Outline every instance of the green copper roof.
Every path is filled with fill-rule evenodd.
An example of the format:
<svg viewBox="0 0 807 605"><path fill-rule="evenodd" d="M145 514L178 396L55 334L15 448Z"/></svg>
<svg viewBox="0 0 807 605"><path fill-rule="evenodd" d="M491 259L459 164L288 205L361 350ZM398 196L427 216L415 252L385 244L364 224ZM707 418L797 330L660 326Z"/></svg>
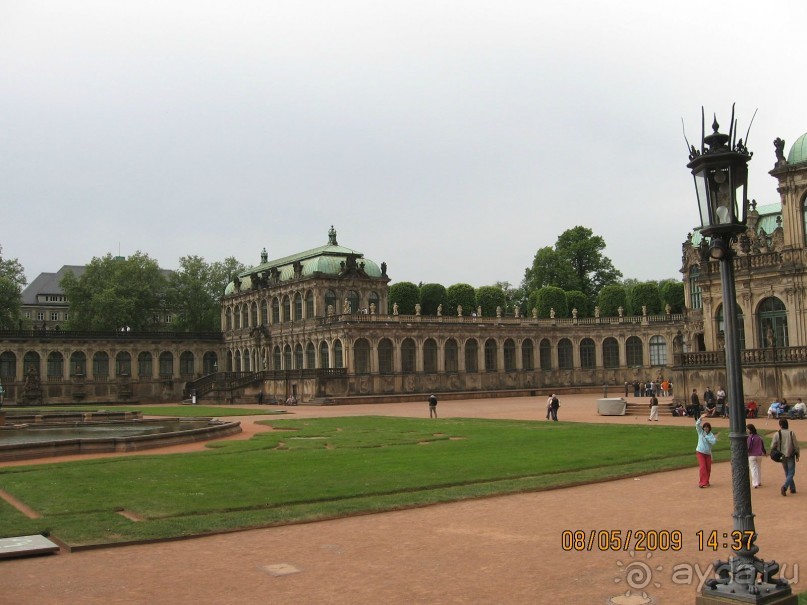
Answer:
<svg viewBox="0 0 807 605"><path fill-rule="evenodd" d="M807 132L798 138L790 149L787 160L788 164L798 164L807 161Z"/></svg>
<svg viewBox="0 0 807 605"><path fill-rule="evenodd" d="M294 265L299 262L301 267L301 277L307 277L318 273L335 276L341 273L348 256L357 257L356 264L361 267L369 278L382 278L382 271L374 261L364 258L361 252L338 245L335 230L331 226L328 244L302 252L270 261L266 260L265 250L262 255L262 263L240 273L238 277L241 281L241 290L249 290L252 285L251 275L265 272L268 276L269 270L275 268L279 273L279 282L287 281L294 278ZM225 295L232 294L235 290L234 282L230 282L225 291Z"/></svg>
<svg viewBox="0 0 807 605"><path fill-rule="evenodd" d="M757 205L756 210L760 216L756 227L757 234L763 229L769 236L778 226L777 219L781 218L781 201L764 205ZM693 231L692 243L696 246L699 245L702 238L699 227Z"/></svg>

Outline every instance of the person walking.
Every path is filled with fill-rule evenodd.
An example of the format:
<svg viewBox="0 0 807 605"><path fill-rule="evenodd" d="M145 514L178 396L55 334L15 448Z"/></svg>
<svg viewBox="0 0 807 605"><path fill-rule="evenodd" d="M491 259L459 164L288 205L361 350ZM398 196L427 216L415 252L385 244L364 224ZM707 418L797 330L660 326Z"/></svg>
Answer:
<svg viewBox="0 0 807 605"><path fill-rule="evenodd" d="M548 398L546 404L546 420L550 420L552 416L552 402L555 397L555 393L552 393Z"/></svg>
<svg viewBox="0 0 807 605"><path fill-rule="evenodd" d="M722 386L719 386L717 392L715 393L716 397L717 415L724 417L728 417L728 412L729 412L726 400L726 393Z"/></svg>
<svg viewBox="0 0 807 605"><path fill-rule="evenodd" d="M767 454L765 449L764 442L753 424L748 424L746 428L748 432L747 443L750 476L753 488L761 487L761 461Z"/></svg>
<svg viewBox="0 0 807 605"><path fill-rule="evenodd" d="M428 399L428 402L430 418L437 418L437 401L438 403L437 397L433 394L431 394Z"/></svg>
<svg viewBox="0 0 807 605"><path fill-rule="evenodd" d="M699 487L702 488L710 487L710 478L712 458L712 448L717 440L717 433L712 433L711 424L702 420L706 417L706 413L702 413L696 421L695 426L698 436L698 443L696 449L696 453L699 465Z"/></svg>
<svg viewBox="0 0 807 605"><path fill-rule="evenodd" d="M791 494L796 494L796 488L794 479L796 464L800 456L800 449L797 438L789 428L788 420L782 417L779 421L780 430L774 434L771 445L771 450L779 450L783 456L781 461L785 474L785 482L780 490L782 496L786 496L789 487Z"/></svg>
<svg viewBox="0 0 807 605"><path fill-rule="evenodd" d="M647 421L658 421L658 399L654 393L650 399L650 415Z"/></svg>
<svg viewBox="0 0 807 605"><path fill-rule="evenodd" d="M558 409L560 406L559 398L553 393L551 403L551 416L553 421L558 422Z"/></svg>

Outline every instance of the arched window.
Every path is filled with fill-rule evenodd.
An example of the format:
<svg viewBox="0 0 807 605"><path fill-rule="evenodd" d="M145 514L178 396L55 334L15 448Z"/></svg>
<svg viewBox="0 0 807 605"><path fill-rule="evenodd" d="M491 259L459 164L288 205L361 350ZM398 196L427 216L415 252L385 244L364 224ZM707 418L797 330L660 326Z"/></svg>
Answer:
<svg viewBox="0 0 807 605"><path fill-rule="evenodd" d="M159 376L164 379L173 377L173 354L170 352L162 352L159 357Z"/></svg>
<svg viewBox="0 0 807 605"><path fill-rule="evenodd" d="M316 350L313 343L309 342L306 347L306 367L310 369L316 368Z"/></svg>
<svg viewBox="0 0 807 605"><path fill-rule="evenodd" d="M359 304L359 296L357 292L352 290L347 293L347 297L350 307L350 313L357 313L360 311Z"/></svg>
<svg viewBox="0 0 807 605"><path fill-rule="evenodd" d="M414 373L416 370L416 346L414 341L410 337L403 340L401 347L401 357L402 371L405 373Z"/></svg>
<svg viewBox="0 0 807 605"><path fill-rule="evenodd" d="M283 309L283 313L282 322L284 323L292 321L291 308L291 302L290 298L287 294L286 296L284 296L282 301Z"/></svg>
<svg viewBox="0 0 807 605"><path fill-rule="evenodd" d="M242 368L242 359L240 350L236 350L234 353L234 366L233 371L237 372L241 372Z"/></svg>
<svg viewBox="0 0 807 605"><path fill-rule="evenodd" d="M651 338L649 343L650 363L651 366L665 366L667 363L667 348L666 341L661 335L656 335Z"/></svg>
<svg viewBox="0 0 807 605"><path fill-rule="evenodd" d="M605 368L611 369L619 367L619 348L618 341L612 337L608 337L603 342L603 364Z"/></svg>
<svg viewBox="0 0 807 605"><path fill-rule="evenodd" d="M497 344L495 340L490 338L485 341L484 348L484 357L485 371L497 371Z"/></svg>
<svg viewBox="0 0 807 605"><path fill-rule="evenodd" d="M700 274L700 267L696 265L690 268L689 273L689 279L690 301L691 309L696 310L702 308L702 292L698 282Z"/></svg>
<svg viewBox="0 0 807 605"><path fill-rule="evenodd" d="M47 358L47 377L55 379L64 377L64 359L62 354L58 352L51 352Z"/></svg>
<svg viewBox="0 0 807 605"><path fill-rule="evenodd" d="M334 356L333 367L336 368L344 368L343 351L343 347L341 341L338 339L334 341L333 348L333 358Z"/></svg>
<svg viewBox="0 0 807 605"><path fill-rule="evenodd" d="M558 365L559 369L573 369L573 347L571 341L567 338L563 338L558 343L557 349L558 357Z"/></svg>
<svg viewBox="0 0 807 605"><path fill-rule="evenodd" d="M541 370L548 371L552 369L552 349L550 341L547 339L541 339L539 346L539 358Z"/></svg>
<svg viewBox="0 0 807 605"><path fill-rule="evenodd" d="M226 328L228 331L233 329L233 317L232 308L230 307L229 306L226 310L225 316L226 320Z"/></svg>
<svg viewBox="0 0 807 605"><path fill-rule="evenodd" d="M759 315L759 332L760 342L763 347L773 346L778 347L789 347L789 343L786 307L779 298L774 297L770 297L763 300L759 306L758 317Z"/></svg>
<svg viewBox="0 0 807 605"><path fill-rule="evenodd" d="M0 354L0 378L8 383L16 380L16 355L9 351L7 351Z"/></svg>
<svg viewBox="0 0 807 605"><path fill-rule="evenodd" d="M427 338L423 345L423 353L424 373L437 373L438 369L437 355L438 353L436 341L432 338Z"/></svg>
<svg viewBox="0 0 807 605"><path fill-rule="evenodd" d="M583 338L580 343L579 347L581 367L583 369L595 369L596 365L595 348L595 342L590 338Z"/></svg>
<svg viewBox="0 0 807 605"><path fill-rule="evenodd" d="M250 325L254 327L255 326L259 325L258 306L257 302L253 302L251 305L251 310Z"/></svg>
<svg viewBox="0 0 807 605"><path fill-rule="evenodd" d="M302 296L299 292L294 295L294 320L299 321L303 319L303 300Z"/></svg>
<svg viewBox="0 0 807 605"><path fill-rule="evenodd" d="M326 369L330 367L329 362L329 350L327 342L323 341L320 344L320 368L326 368Z"/></svg>
<svg viewBox="0 0 807 605"><path fill-rule="evenodd" d="M145 352L141 352L138 356L138 378L153 378L152 357L151 353Z"/></svg>
<svg viewBox="0 0 807 605"><path fill-rule="evenodd" d="M338 314L340 310L337 306L337 300L335 292L329 289L325 291L324 302L325 306L323 310L323 315L330 313Z"/></svg>
<svg viewBox="0 0 807 605"><path fill-rule="evenodd" d="M305 297L305 317L308 319L315 317L314 298L313 292L311 290L307 290Z"/></svg>
<svg viewBox="0 0 807 605"><path fill-rule="evenodd" d="M739 343L740 350L745 350L746 346L744 327L744 315L743 315L741 306L735 304L737 321L736 322L738 345ZM724 305L721 304L718 309L716 317L716 332L722 340L725 338Z"/></svg>
<svg viewBox="0 0 807 605"><path fill-rule="evenodd" d="M378 293L373 291L368 294L368 313L370 312L375 304L375 312L378 313L380 312L380 299Z"/></svg>
<svg viewBox="0 0 807 605"><path fill-rule="evenodd" d="M203 375L208 375L217 372L217 355L214 351L209 351L204 354L203 359Z"/></svg>
<svg viewBox="0 0 807 605"><path fill-rule="evenodd" d="M71 354L70 361L70 375L72 376L85 374L87 365L86 360L86 355L82 352L78 351Z"/></svg>
<svg viewBox="0 0 807 605"><path fill-rule="evenodd" d="M249 306L248 303L241 306L242 320L242 328L246 328L250 327Z"/></svg>
<svg viewBox="0 0 807 605"><path fill-rule="evenodd" d="M273 349L273 370L278 371L282 370L282 353L279 345L276 345Z"/></svg>
<svg viewBox="0 0 807 605"><path fill-rule="evenodd" d="M453 337L446 340L444 347L445 363L445 371L451 373L458 373L458 346L456 341Z"/></svg>
<svg viewBox="0 0 807 605"><path fill-rule="evenodd" d="M509 338L505 340L503 347L504 367L504 371L514 371L516 368L516 355L515 342Z"/></svg>
<svg viewBox="0 0 807 605"><path fill-rule="evenodd" d="M467 340L464 347L465 361L465 366L466 372L473 373L478 372L478 344L476 340L472 338Z"/></svg>
<svg viewBox="0 0 807 605"><path fill-rule="evenodd" d="M234 327L234 329L240 329L241 327L241 315L240 306L236 306L233 311Z"/></svg>
<svg viewBox="0 0 807 605"><path fill-rule="evenodd" d="M180 356L180 375L184 377L192 377L194 374L194 367L195 359L194 354L190 351L183 351Z"/></svg>
<svg viewBox="0 0 807 605"><path fill-rule="evenodd" d="M234 371L233 360L233 356L232 351L227 350L226 363L226 372L230 372Z"/></svg>
<svg viewBox="0 0 807 605"><path fill-rule="evenodd" d="M379 371L380 374L390 374L394 373L393 354L393 345L390 339L384 338L378 343Z"/></svg>
<svg viewBox="0 0 807 605"><path fill-rule="evenodd" d="M293 367L293 359L292 350L291 346L288 344L284 346L283 353L283 370L291 370Z"/></svg>
<svg viewBox="0 0 807 605"><path fill-rule="evenodd" d="M357 374L370 374L370 346L368 341L364 338L358 338L354 344L354 356L355 370Z"/></svg>
<svg viewBox="0 0 807 605"><path fill-rule="evenodd" d="M302 344L297 343L294 349L294 369L303 369L304 359L303 349Z"/></svg>
<svg viewBox="0 0 807 605"><path fill-rule="evenodd" d="M522 365L524 370L531 371L535 369L534 356L534 345L532 339L526 338L522 343L521 347L522 351Z"/></svg>
<svg viewBox="0 0 807 605"><path fill-rule="evenodd" d="M277 324L281 322L280 313L280 305L279 300L276 296L272 299L271 308L272 309L271 322L273 324Z"/></svg>
<svg viewBox="0 0 807 605"><path fill-rule="evenodd" d="M115 376L131 376L131 356L129 352L122 351L117 354L115 360Z"/></svg>
<svg viewBox="0 0 807 605"><path fill-rule="evenodd" d="M248 349L244 349L242 352L242 371L247 372L251 372L251 358L250 353Z"/></svg>
<svg viewBox="0 0 807 605"><path fill-rule="evenodd" d="M36 373L37 375L41 375L40 363L40 355L36 352L30 351L25 353L23 360L23 375L26 376L32 368Z"/></svg>
<svg viewBox="0 0 807 605"><path fill-rule="evenodd" d="M261 325L268 325L269 321L268 304L264 298L261 303Z"/></svg>
<svg viewBox="0 0 807 605"><path fill-rule="evenodd" d="M636 336L631 336L626 341L626 362L628 367L640 367L644 365L643 358L643 347L641 339Z"/></svg>

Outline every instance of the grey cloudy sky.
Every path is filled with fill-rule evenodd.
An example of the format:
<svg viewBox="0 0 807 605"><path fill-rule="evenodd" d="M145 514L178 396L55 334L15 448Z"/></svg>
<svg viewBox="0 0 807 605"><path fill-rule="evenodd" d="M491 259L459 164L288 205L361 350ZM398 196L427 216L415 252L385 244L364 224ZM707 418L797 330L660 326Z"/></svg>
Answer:
<svg viewBox="0 0 807 605"><path fill-rule="evenodd" d="M386 261L392 281L487 284L500 280L518 284L538 248L553 245L561 231L582 224L606 239L606 254L626 276L643 280L679 277L681 242L698 219L680 119L692 143L699 142L701 104L727 128L734 101L742 134L758 107L749 142L753 156L750 193L761 204L779 201L771 176L775 136L790 144L807 130L803 40L807 11L804 1L541 2L293 0L289 1L0 0L0 239L5 257L18 257L30 278L65 264L83 264L98 256L142 250L166 268L176 268L180 256L194 254L215 262L231 255L248 265L257 264L264 246L272 259L325 244L332 223L341 243L378 262Z"/></svg>

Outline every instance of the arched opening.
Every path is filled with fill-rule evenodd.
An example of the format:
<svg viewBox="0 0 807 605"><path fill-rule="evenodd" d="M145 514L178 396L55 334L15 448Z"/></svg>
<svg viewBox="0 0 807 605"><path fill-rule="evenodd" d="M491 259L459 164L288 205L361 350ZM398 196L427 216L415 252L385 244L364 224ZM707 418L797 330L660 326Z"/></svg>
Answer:
<svg viewBox="0 0 807 605"><path fill-rule="evenodd" d="M424 373L437 373L438 369L437 353L438 353L436 341L432 338L429 338L424 341L423 348L423 353Z"/></svg>
<svg viewBox="0 0 807 605"><path fill-rule="evenodd" d="M590 338L583 338L580 343L579 348L581 368L584 369L595 369L596 365L596 354L594 341Z"/></svg>

